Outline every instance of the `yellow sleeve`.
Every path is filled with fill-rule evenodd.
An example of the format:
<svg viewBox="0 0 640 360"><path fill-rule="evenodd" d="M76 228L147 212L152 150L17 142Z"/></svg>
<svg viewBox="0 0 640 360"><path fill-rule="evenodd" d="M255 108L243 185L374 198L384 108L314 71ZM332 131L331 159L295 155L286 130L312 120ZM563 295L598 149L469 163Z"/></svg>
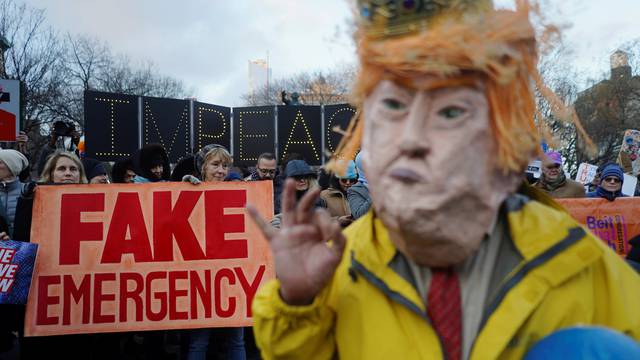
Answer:
<svg viewBox="0 0 640 360"><path fill-rule="evenodd" d="M254 322L254 335L263 359L333 359L335 350L334 329L335 314L327 304L328 285L315 299L312 304L304 306L293 306L285 304L279 294L280 283L277 279L269 282L259 290L253 301L252 310Z"/></svg>

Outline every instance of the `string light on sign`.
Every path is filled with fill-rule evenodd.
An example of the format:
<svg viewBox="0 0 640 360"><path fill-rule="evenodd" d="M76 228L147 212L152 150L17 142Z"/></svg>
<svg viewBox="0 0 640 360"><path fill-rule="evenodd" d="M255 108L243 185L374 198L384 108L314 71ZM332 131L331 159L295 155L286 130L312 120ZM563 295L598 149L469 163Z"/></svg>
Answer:
<svg viewBox="0 0 640 360"><path fill-rule="evenodd" d="M329 120L326 125L327 125L326 134L329 134L326 138L328 149L331 153L335 152L335 149L332 143L331 138L331 133L334 132L338 133L337 131L333 130L333 128L332 124L338 114L342 112L351 112L355 116L356 112L353 108L349 107L343 107L334 112L331 116Z"/></svg>
<svg viewBox="0 0 640 360"><path fill-rule="evenodd" d="M305 120L300 110L298 110L293 124L289 133L288 139L283 152L282 157L283 159L286 155L290 144L299 145L311 145L314 155L317 161L319 161L320 157L314 143L307 125ZM306 135L307 139L306 141L292 141L293 134L296 128L299 120L302 125Z"/></svg>
<svg viewBox="0 0 640 360"><path fill-rule="evenodd" d="M115 153L115 128L114 124L115 118L115 108L114 108L116 104L130 104L130 101L126 100L115 99L101 98L94 98L95 101L106 102L109 106L109 110L110 132L110 142L111 148L110 152L102 153L96 153L97 156L131 156L127 153Z"/></svg>
<svg viewBox="0 0 640 360"><path fill-rule="evenodd" d="M269 115L271 112L268 110L264 110L260 111L240 111L239 114L239 156L240 160L245 161L257 161L258 157L252 158L245 157L244 150L243 139L250 138L268 138L268 134L245 134L243 127L243 117L245 114L250 115Z"/></svg>
<svg viewBox="0 0 640 360"><path fill-rule="evenodd" d="M168 154L170 154L184 122L185 130L185 154L189 154L189 131L188 127L189 117L189 106L187 103L180 116L180 119L173 133L168 145L165 142L154 116L148 101L145 101L144 115L145 115L144 127L145 135L145 144L150 144L149 129L149 121L153 124L159 139L161 146L165 148Z"/></svg>
<svg viewBox="0 0 640 360"><path fill-rule="evenodd" d="M221 139L225 134L227 130L227 124L225 115L220 111L212 108L198 107L198 148L202 148L202 138L213 139ZM203 126L204 112L212 112L217 114L222 123L223 128L221 133L217 135L211 134L204 134L202 128Z"/></svg>

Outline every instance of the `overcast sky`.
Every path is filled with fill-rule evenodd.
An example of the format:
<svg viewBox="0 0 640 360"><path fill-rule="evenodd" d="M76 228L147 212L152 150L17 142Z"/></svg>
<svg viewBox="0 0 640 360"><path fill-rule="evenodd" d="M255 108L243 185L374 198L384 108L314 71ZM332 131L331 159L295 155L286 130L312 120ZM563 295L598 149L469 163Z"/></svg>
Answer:
<svg viewBox="0 0 640 360"><path fill-rule="evenodd" d="M45 9L50 24L60 31L88 35L106 41L115 52L126 54L136 61L152 60L161 73L182 80L200 101L228 106L243 106L240 95L248 91L248 60L266 57L268 52L273 78L281 78L300 71L329 69L342 64L355 62L355 51L347 30L351 16L348 0L184 0L180 1L154 0L25 0L28 5ZM622 42L640 37L640 0L546 0L558 7L549 11L560 24L573 24L565 33L566 42L575 49L578 69L584 73L601 73L607 70L609 54ZM509 4L514 0L495 0L500 4Z"/></svg>

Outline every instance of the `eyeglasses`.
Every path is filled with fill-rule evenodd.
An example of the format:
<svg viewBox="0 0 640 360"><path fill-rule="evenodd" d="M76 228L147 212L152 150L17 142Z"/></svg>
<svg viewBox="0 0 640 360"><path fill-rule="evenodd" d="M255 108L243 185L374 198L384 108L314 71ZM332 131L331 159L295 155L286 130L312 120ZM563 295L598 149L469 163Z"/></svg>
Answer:
<svg viewBox="0 0 640 360"><path fill-rule="evenodd" d="M257 168L258 171L265 174L274 174L276 173L276 169L267 169Z"/></svg>
<svg viewBox="0 0 640 360"><path fill-rule="evenodd" d="M616 184L621 182L621 180L619 178L615 177L608 177L604 179L604 182L611 182L616 183Z"/></svg>
<svg viewBox="0 0 640 360"><path fill-rule="evenodd" d="M350 178L342 179L343 178L339 179L340 183L350 184L354 184L358 182L358 180L356 179L348 179Z"/></svg>
<svg viewBox="0 0 640 360"><path fill-rule="evenodd" d="M555 169L556 169L560 168L560 165L558 164L551 164L553 165L549 165L545 167L550 170Z"/></svg>

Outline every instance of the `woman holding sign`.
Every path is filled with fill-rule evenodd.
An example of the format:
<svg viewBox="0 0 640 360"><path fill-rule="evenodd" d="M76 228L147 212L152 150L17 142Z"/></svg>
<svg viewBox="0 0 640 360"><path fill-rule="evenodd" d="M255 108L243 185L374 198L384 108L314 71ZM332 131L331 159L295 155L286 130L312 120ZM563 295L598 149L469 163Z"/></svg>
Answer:
<svg viewBox="0 0 640 360"><path fill-rule="evenodd" d="M207 352L210 340L210 336L214 333L226 349L225 359L245 359L244 338L243 328L220 328L218 329L195 329L188 332L187 360L203 360L207 358ZM210 144L201 149L195 156L194 160L196 172L199 174L199 178L192 175L185 175L182 180L196 185L202 182L216 182L225 181L229 173L229 170L232 164L232 158L227 149L220 145L216 144Z"/></svg>
<svg viewBox="0 0 640 360"><path fill-rule="evenodd" d="M625 197L626 195L622 194L622 187L624 180L624 174L621 167L616 164L609 164L604 168L600 177L600 183L595 191L587 193L587 197L592 198L604 198L610 201L614 201L617 197Z"/></svg>

